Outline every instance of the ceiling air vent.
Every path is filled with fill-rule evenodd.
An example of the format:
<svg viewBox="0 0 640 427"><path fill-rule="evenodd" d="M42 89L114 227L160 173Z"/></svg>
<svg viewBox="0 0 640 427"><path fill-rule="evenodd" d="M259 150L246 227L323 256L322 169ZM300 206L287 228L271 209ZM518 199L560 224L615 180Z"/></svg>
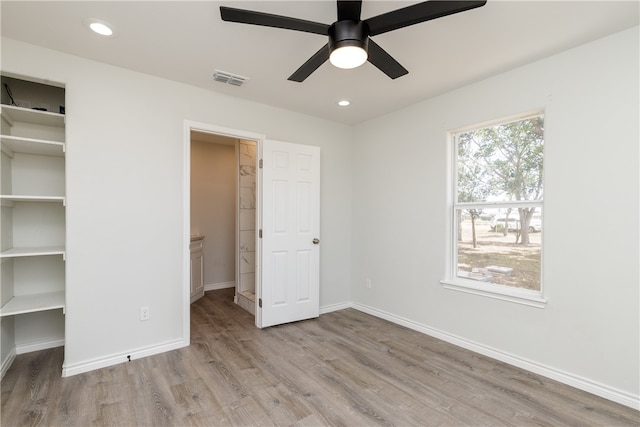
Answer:
<svg viewBox="0 0 640 427"><path fill-rule="evenodd" d="M242 86L245 82L249 80L249 78L238 75L231 73L219 70L215 70L213 76L214 81L223 83L227 83L236 86Z"/></svg>

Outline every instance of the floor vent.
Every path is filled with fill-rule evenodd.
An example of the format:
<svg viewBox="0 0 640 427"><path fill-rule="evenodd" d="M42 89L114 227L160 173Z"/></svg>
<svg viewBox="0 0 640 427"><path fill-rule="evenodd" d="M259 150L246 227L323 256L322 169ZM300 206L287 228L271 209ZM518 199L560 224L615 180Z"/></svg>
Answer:
<svg viewBox="0 0 640 427"><path fill-rule="evenodd" d="M249 78L238 75L231 73L219 70L215 70L213 76L214 81L223 83L227 83L236 86L241 86L249 80Z"/></svg>

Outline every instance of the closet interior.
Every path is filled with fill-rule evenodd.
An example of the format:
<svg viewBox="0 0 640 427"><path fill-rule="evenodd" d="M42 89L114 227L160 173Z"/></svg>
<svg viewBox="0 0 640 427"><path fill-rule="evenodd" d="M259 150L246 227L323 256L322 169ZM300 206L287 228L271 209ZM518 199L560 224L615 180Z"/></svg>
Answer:
<svg viewBox="0 0 640 427"><path fill-rule="evenodd" d="M205 291L231 287L235 287L235 303L255 315L256 213L256 193L257 145L255 141L244 140L202 131L191 131L191 215L191 254L192 302L202 296ZM202 280L202 287L193 281Z"/></svg>
<svg viewBox="0 0 640 427"><path fill-rule="evenodd" d="M0 310L2 375L9 368L15 355L65 345L65 266L66 262L65 243L66 239L65 106L65 88L2 74L1 79L1 128L0 196L1 216L0 257L1 267Z"/></svg>

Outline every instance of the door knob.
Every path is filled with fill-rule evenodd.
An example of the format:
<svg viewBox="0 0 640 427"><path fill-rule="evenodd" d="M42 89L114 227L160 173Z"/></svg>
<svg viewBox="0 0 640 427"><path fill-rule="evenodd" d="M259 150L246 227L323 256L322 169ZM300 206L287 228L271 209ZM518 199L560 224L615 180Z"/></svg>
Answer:
<svg viewBox="0 0 640 427"><path fill-rule="evenodd" d="M320 240L318 238L314 238L313 240L313 244L317 244L315 245L319 244Z"/></svg>

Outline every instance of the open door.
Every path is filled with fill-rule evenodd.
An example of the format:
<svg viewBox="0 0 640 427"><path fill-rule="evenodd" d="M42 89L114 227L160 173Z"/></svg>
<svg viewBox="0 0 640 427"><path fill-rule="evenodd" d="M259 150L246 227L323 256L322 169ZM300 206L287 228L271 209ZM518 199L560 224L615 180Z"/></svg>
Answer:
<svg viewBox="0 0 640 427"><path fill-rule="evenodd" d="M315 317L319 317L319 269L320 183L320 148L269 140L265 140L262 145L261 185L262 189L260 255L257 292L256 325L261 328Z"/></svg>

